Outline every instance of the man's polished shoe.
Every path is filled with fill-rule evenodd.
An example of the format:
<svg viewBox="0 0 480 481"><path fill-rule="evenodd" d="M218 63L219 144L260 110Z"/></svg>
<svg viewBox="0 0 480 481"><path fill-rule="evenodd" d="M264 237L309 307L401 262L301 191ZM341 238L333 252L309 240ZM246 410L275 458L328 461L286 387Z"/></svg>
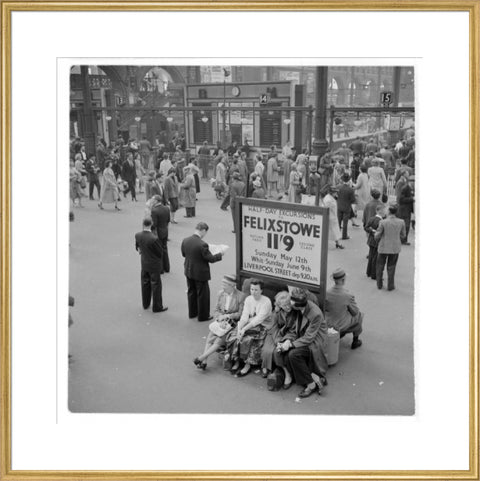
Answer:
<svg viewBox="0 0 480 481"><path fill-rule="evenodd" d="M213 316L209 316L208 318L200 320L199 318L198 321L198 322L202 322L209 321L213 320Z"/></svg>
<svg viewBox="0 0 480 481"><path fill-rule="evenodd" d="M348 236L340 238L343 240L347 240L351 238Z"/></svg>
<svg viewBox="0 0 480 481"><path fill-rule="evenodd" d="M362 341L359 339L354 339L351 345L351 348L352 350L357 348L361 346L362 345Z"/></svg>
<svg viewBox="0 0 480 481"><path fill-rule="evenodd" d="M164 312L168 310L168 307L163 307L157 311L153 311L156 312L157 314L157 312L159 313Z"/></svg>
<svg viewBox="0 0 480 481"><path fill-rule="evenodd" d="M315 383L317 387L317 391L320 396L323 393L324 387L328 385L327 379L325 377L321 377L316 374L312 373L312 378Z"/></svg>
<svg viewBox="0 0 480 481"><path fill-rule="evenodd" d="M313 388L309 388L308 386L301 391L298 396L301 398L305 398L308 397L316 391L317 391L318 387L316 384L315 385Z"/></svg>

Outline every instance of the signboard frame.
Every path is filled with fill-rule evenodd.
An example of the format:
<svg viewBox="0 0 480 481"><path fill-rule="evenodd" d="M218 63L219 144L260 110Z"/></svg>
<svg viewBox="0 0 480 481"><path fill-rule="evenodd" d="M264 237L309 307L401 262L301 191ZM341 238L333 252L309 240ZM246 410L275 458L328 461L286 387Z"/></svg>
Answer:
<svg viewBox="0 0 480 481"><path fill-rule="evenodd" d="M235 198L235 216L234 220L235 224L236 242L236 271L238 287L241 288L242 279L255 277L267 283L280 284L285 284L291 286L301 287L314 293L318 296L320 306L323 310L326 293L328 252L329 232L329 209L323 207L261 199L257 199L241 197ZM242 214L244 206L250 206L312 213L322 216L320 246L321 251L320 260L320 284L318 285L303 281L297 281L283 278L268 274L254 272L243 268L243 257Z"/></svg>

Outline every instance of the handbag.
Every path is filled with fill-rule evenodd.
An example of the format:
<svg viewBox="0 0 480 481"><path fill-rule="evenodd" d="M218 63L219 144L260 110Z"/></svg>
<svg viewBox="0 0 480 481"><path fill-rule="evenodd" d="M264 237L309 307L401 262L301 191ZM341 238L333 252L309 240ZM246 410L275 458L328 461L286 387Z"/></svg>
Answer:
<svg viewBox="0 0 480 481"><path fill-rule="evenodd" d="M208 325L210 332L219 337L221 337L228 333L233 327L230 323L223 321L218 321L216 320L211 323Z"/></svg>
<svg viewBox="0 0 480 481"><path fill-rule="evenodd" d="M267 376L267 387L269 391L276 391L280 389L283 385L285 380L285 375L283 370L278 368L277 367L274 371Z"/></svg>

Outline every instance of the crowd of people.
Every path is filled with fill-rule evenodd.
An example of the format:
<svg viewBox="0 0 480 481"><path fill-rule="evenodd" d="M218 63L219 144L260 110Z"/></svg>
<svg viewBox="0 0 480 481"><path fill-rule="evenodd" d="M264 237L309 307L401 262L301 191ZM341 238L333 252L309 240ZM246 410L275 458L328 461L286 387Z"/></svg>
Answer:
<svg viewBox="0 0 480 481"><path fill-rule="evenodd" d="M120 211L119 203L130 195L132 202L137 202L137 192L145 194L143 230L135 235L135 247L141 256L141 288L143 308L160 313L169 309L163 304L161 275L171 270L167 243L169 223L176 224L175 216L180 207L185 207L185 218L197 217L196 204L202 178L214 188L222 210L230 209L235 233L236 197L248 197L294 203L306 202L329 209L329 236L337 248L344 249L349 225L360 228L356 220L362 218L368 249L366 275L383 288L383 271L387 267L387 291L395 289L395 270L402 244L407 245L410 226L414 227L414 187L415 147L414 134L389 147L374 137L367 142L359 138L325 154L313 163L306 148L298 155L289 141L280 151L274 146L265 154L250 147L247 142L239 147L235 142L225 149L218 145L212 151L205 141L193 155L186 148L184 136L180 135L166 148L162 143L154 150L148 140L124 142L122 138L109 147L100 138L95 153L87 155L82 139L72 139L70 166L70 197L74 207L82 207L82 197L98 201L98 208L103 210L106 203ZM301 288L284 286L265 295L263 282L258 279L245 279L241 291L237 287L241 281L234 276L225 276L212 316L210 313L210 263L221 261L225 251L212 253L204 238L210 228L205 222L198 222L193 235L183 240L181 247L187 288L188 317L210 322L204 351L192 361L199 370L206 370L209 356L218 352L222 354L224 367L237 377L244 377L258 366L270 390L279 388L288 389L294 384L302 386L299 397L307 397L316 392L321 393L326 385L328 329L335 329L341 338L350 332L353 336L351 349L360 348L363 317L353 296L345 287L347 274L342 268L332 273L333 286L328 291L322 311L316 295ZM389 183L394 185L395 196L389 195Z"/></svg>

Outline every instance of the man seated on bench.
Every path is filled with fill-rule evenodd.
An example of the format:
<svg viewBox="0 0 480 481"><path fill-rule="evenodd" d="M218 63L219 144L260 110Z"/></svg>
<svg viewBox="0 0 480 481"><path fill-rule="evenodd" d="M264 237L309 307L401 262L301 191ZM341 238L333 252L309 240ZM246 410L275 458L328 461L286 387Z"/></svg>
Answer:
<svg viewBox="0 0 480 481"><path fill-rule="evenodd" d="M326 293L325 308L325 313L328 326L333 328L339 332L341 338L349 333L353 333L353 341L351 345L351 349L355 349L361 346L363 342L358 338L362 331L363 314L359 310L354 297L345 287L346 277L346 272L342 269L337 269L333 272L332 277L334 284Z"/></svg>

